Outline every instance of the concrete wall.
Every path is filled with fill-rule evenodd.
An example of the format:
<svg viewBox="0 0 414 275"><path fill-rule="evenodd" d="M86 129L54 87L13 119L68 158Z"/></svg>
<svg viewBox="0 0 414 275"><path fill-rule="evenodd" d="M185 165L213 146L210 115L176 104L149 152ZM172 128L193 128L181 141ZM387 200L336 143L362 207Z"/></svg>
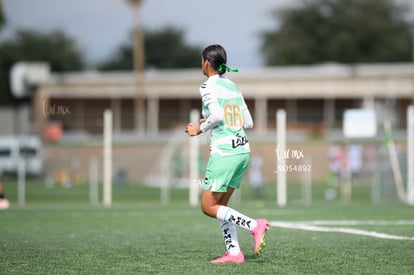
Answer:
<svg viewBox="0 0 414 275"><path fill-rule="evenodd" d="M82 181L87 180L88 176L89 162L92 157L98 158L99 166L99 175L102 176L102 147L97 145L92 145L88 146L82 145L77 146L73 145L60 146L54 145L45 145L45 160L46 174L51 175L55 175L59 170L64 170L77 177ZM113 148L113 166L114 172L118 169L124 169L127 173L128 179L135 182L142 181L145 177L154 172L165 173L158 168L158 162L163 151L164 144L142 144L138 145L115 145ZM329 145L317 143L307 143L303 144L288 144L286 149L290 149L287 164L298 165L302 165L304 159L312 159L312 164L311 166L313 181L322 181L325 179L328 167L328 155ZM263 169L263 175L266 181L275 181L276 177L276 144L267 142L251 144L252 154L260 154L263 158L264 162ZM299 180L303 172L293 172L288 173L288 180ZM208 144L204 144L201 149L206 157L205 161L207 161L209 151ZM187 151L183 147L182 154L185 159ZM302 154L294 154L293 151L302 152ZM184 166L184 174L187 169Z"/></svg>

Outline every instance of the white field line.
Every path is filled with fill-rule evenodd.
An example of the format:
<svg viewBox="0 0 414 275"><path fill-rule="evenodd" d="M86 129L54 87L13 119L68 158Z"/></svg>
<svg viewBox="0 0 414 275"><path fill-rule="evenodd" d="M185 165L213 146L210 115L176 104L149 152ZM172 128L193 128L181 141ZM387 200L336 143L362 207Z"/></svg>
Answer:
<svg viewBox="0 0 414 275"><path fill-rule="evenodd" d="M291 222L271 221L270 224L271 226L285 228L294 229L298 229L310 231L321 232L329 232L344 233L371 237L384 239L403 240L413 240L414 242L414 237L410 237L404 236L394 235L383 233L358 229L351 228L335 227L325 227L309 224L298 222ZM346 221L341 221L344 222Z"/></svg>
<svg viewBox="0 0 414 275"><path fill-rule="evenodd" d="M315 220L311 221L295 221L294 223L306 224L313 225L414 225L414 220L397 220L393 221L387 220L389 221L381 220Z"/></svg>

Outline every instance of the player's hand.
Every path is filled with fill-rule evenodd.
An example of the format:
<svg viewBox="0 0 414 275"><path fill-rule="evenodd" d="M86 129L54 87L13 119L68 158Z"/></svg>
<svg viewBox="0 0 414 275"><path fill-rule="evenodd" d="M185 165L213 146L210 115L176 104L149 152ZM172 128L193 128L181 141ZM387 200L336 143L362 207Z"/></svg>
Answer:
<svg viewBox="0 0 414 275"><path fill-rule="evenodd" d="M200 124L204 123L206 120L203 118L200 119Z"/></svg>
<svg viewBox="0 0 414 275"><path fill-rule="evenodd" d="M185 132L190 136L195 136L201 133L200 129L198 125L192 123L188 123L185 129Z"/></svg>

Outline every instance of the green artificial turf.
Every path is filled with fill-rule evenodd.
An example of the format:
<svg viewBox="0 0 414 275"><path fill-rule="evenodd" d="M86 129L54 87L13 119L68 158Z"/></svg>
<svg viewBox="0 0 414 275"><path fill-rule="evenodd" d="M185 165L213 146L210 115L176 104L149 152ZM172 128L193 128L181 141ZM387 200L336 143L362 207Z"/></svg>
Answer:
<svg viewBox="0 0 414 275"><path fill-rule="evenodd" d="M4 184L12 204L10 209L0 211L0 274L414 274L414 241L381 239L365 236L340 233L331 233L271 227L266 236L267 245L261 257L253 255L253 238L245 231L239 230L239 240L247 262L242 265L212 265L208 261L224 253L224 245L217 221L202 215L199 209L187 206L187 190L173 190L169 205L160 205L158 190L137 185L114 187L113 206L109 208L101 206L93 207L88 204L88 186L77 186L67 189L60 187L48 188L39 182L27 183L26 207L18 207L15 182ZM382 225L346 225L341 227L361 229L405 236L414 237L414 224L397 224L392 221L414 221L414 208L396 203L372 204L369 199L363 200L361 194L358 200L349 203L316 199L309 207L295 201L282 208L277 207L270 190L260 202L249 199L250 195L246 193L239 204L233 203L233 207L252 217L266 218L271 221L332 221L336 220L377 221L388 221Z"/></svg>

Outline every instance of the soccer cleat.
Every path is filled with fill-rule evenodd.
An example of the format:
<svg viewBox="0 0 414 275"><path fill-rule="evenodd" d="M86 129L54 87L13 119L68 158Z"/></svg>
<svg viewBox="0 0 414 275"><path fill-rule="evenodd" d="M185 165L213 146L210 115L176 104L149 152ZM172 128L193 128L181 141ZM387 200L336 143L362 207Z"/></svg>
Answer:
<svg viewBox="0 0 414 275"><path fill-rule="evenodd" d="M244 256L242 252L239 252L237 255L233 256L227 251L224 255L214 260L213 260L209 262L215 264L228 263L232 263L241 264L245 262L245 260Z"/></svg>
<svg viewBox="0 0 414 275"><path fill-rule="evenodd" d="M254 239L255 244L254 251L256 255L260 255L260 254L265 246L265 234L269 227L269 223L267 220L263 219L257 219L256 222L257 222L257 226L255 228L251 233Z"/></svg>
<svg viewBox="0 0 414 275"><path fill-rule="evenodd" d="M10 204L8 200L6 199L0 199L0 209L5 209L9 208Z"/></svg>

